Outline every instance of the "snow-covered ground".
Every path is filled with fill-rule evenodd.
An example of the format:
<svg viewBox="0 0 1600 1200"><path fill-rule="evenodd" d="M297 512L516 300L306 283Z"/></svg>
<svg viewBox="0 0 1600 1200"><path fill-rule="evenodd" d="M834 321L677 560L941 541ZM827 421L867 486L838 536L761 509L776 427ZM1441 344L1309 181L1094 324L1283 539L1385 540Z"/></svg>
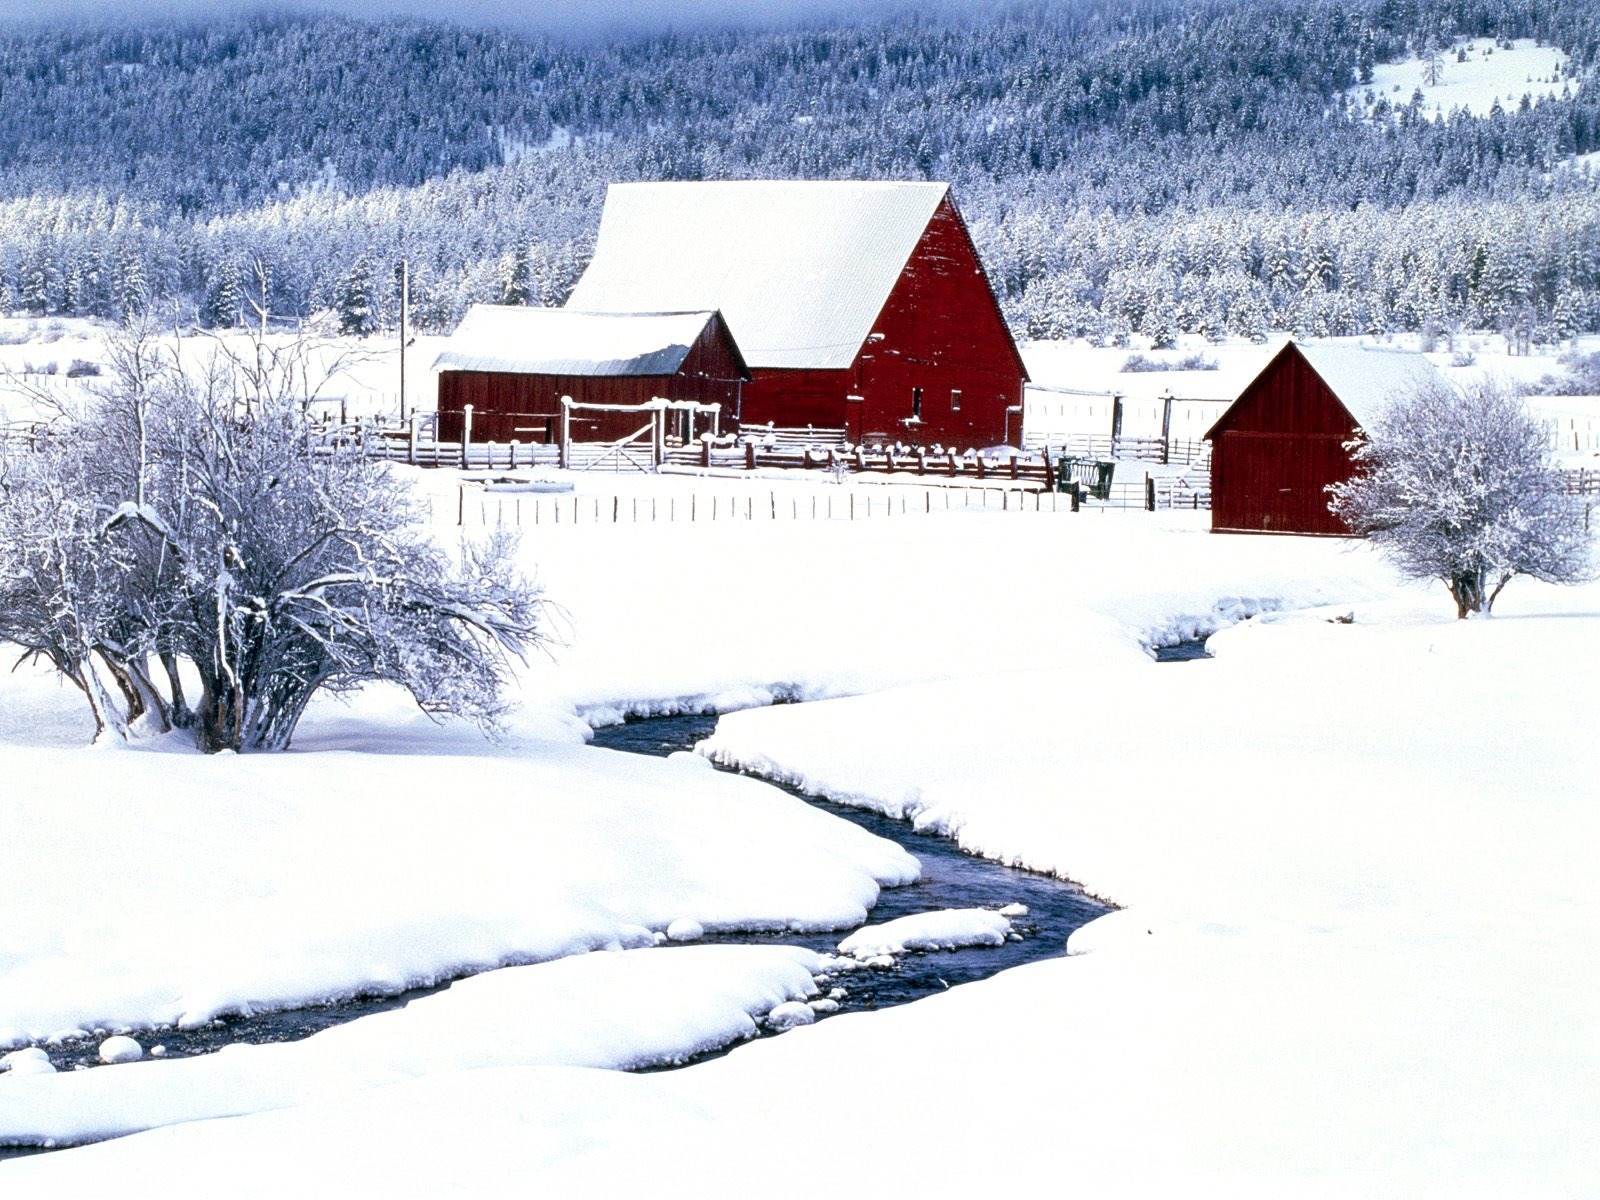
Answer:
<svg viewBox="0 0 1600 1200"><path fill-rule="evenodd" d="M110 324L85 318L45 318L0 316L0 425L49 418L52 403L80 404L88 392L110 382L115 372L107 338L115 333ZM327 417L399 416L400 368L399 340L394 334L357 338L311 334L315 347L306 356L309 380L318 400L316 411ZM425 335L416 337L406 353L406 391L410 407L431 411L435 408L437 387L431 367L446 338ZM235 355L248 344L244 330L219 333L191 333L180 339L164 334L155 339L164 354L177 353L190 363L199 362L222 346ZM267 343L283 352L295 342L296 334L273 331Z"/></svg>
<svg viewBox="0 0 1600 1200"><path fill-rule="evenodd" d="M11 1080L0 1091L0 1142L67 1145L190 1121L279 1109L431 1075L497 1067L537 1065L619 1069L672 1063L753 1035L760 1016L815 994L819 957L796 947L719 945L585 954L480 974L406 1006L322 1031L302 1041L232 1046L218 1053L163 1062L153 1057L135 1070L71 1072Z"/></svg>
<svg viewBox="0 0 1600 1200"><path fill-rule="evenodd" d="M206 758L170 747L88 749L74 697L32 669L0 676L0 1021L13 1043L59 1032L141 1026L403 983L468 966L618 948L505 971L302 1043L53 1074L0 1073L0 1140L159 1129L0 1166L7 1199L160 1188L164 1195L401 1194L948 1195L1049 1186L1111 1196L1584 1196L1600 1190L1599 884L1586 861L1600 834L1600 778L1588 729L1600 698L1600 588L1511 583L1491 620L1456 622L1444 589L1401 586L1367 547L1329 540L1209 535L1203 514L974 512L830 522L539 526L523 550L562 612L561 644L522 677L524 709L500 749L428 723L387 692L315 706L289 755ZM820 961L730 947L648 947L669 929L787 923L858 927L879 886L911 878L906 854L755 781L718 774L689 756L648 763L583 746L576 715L759 704L777 694L813 702L728 713L705 752L946 832L977 852L1060 872L1126 907L1076 934L1072 954L891 1011L843 1015L678 1072L629 1076L609 1069L743 1037L759 1019L795 1023ZM999 929L1004 915L946 914L863 935L879 949ZM1145 646L1213 632L1214 661L1156 665Z"/></svg>
<svg viewBox="0 0 1600 1200"><path fill-rule="evenodd" d="M1438 57L1442 65L1437 83L1428 83L1428 61L1422 57L1375 65L1371 84L1357 86L1348 94L1363 101L1368 92L1387 98L1391 106L1408 106L1415 91L1420 88L1424 97L1424 112L1441 119L1456 108L1483 117L1497 101L1505 111L1514 111L1525 94L1535 103L1560 96L1564 90L1576 91L1579 83L1564 77L1568 58L1559 48L1536 45L1533 39L1515 39L1511 48L1497 48L1489 38L1458 40ZM1465 61L1457 60L1464 51Z"/></svg>

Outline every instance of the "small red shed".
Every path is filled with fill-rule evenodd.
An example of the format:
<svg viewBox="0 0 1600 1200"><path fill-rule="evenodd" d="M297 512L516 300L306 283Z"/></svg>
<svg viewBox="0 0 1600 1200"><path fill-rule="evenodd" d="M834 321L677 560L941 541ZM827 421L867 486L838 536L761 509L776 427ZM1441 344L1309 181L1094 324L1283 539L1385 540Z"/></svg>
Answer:
<svg viewBox="0 0 1600 1200"><path fill-rule="evenodd" d="M1211 442L1212 531L1287 533L1350 536L1350 530L1329 511L1327 485L1349 479L1354 467L1346 444L1390 401L1438 374L1420 353L1343 344L1303 344L1289 341L1268 363L1204 436Z"/></svg>
<svg viewBox="0 0 1600 1200"><path fill-rule="evenodd" d="M473 305L434 364L438 377L439 438L446 441L461 441L465 406L472 405L472 440L553 444L559 440L563 395L581 404L640 405L656 399L720 405L723 413L737 412L740 392L750 373L718 312L589 313L568 309ZM624 438L641 428L639 412L574 409L570 422L573 441L609 441Z"/></svg>
<svg viewBox="0 0 1600 1200"><path fill-rule="evenodd" d="M971 447L1020 442L1022 393L1026 372L964 223L944 183L813 181L722 181L611 184L592 261L568 302L574 308L592 311L720 309L752 372L735 417L744 428L766 424L842 428L853 442L878 438L910 444Z"/></svg>

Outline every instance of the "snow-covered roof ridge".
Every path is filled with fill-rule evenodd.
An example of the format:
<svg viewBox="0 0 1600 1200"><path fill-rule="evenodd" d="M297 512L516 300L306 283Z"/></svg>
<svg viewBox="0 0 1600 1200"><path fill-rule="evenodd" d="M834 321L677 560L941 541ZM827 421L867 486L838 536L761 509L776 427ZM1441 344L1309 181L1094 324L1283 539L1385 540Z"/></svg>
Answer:
<svg viewBox="0 0 1600 1200"><path fill-rule="evenodd" d="M633 376L672 375L680 368L690 348L716 316L715 310L644 312L589 312L568 308L546 308L481 304L472 306L434 364L434 369L583 376L610 375Z"/></svg>
<svg viewBox="0 0 1600 1200"><path fill-rule="evenodd" d="M1325 343L1293 341L1294 346L1362 428L1369 428L1389 403L1425 383L1443 380L1432 363L1420 352L1391 347L1380 347L1346 343Z"/></svg>
<svg viewBox="0 0 1600 1200"><path fill-rule="evenodd" d="M594 257L567 304L578 310L624 312L651 309L719 308L747 362L756 367L837 369L850 366L948 188L946 183L870 181L751 181L617 183L609 187Z"/></svg>

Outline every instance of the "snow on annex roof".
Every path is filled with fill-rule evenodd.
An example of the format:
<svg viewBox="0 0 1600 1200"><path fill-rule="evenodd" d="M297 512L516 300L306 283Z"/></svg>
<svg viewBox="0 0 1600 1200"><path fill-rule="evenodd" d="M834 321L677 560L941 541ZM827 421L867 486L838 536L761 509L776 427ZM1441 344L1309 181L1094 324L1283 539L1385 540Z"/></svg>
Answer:
<svg viewBox="0 0 1600 1200"><path fill-rule="evenodd" d="M577 309L618 312L660 309L719 308L747 363L754 367L832 369L848 367L864 342L917 243L949 188L945 183L816 181L718 181L613 184L609 187L594 258L567 303Z"/></svg>
<svg viewBox="0 0 1600 1200"><path fill-rule="evenodd" d="M676 374L693 344L716 314L712 311L597 313L564 308L541 308L474 304L434 363L434 369L579 376L648 376Z"/></svg>

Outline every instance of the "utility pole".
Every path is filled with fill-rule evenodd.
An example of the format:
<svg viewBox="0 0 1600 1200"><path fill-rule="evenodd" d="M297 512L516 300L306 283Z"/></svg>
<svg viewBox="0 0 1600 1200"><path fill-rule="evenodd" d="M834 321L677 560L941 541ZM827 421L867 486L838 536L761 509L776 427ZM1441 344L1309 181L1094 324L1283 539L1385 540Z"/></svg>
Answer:
<svg viewBox="0 0 1600 1200"><path fill-rule="evenodd" d="M406 358L408 338L409 298L409 261L403 257L401 265L400 323L399 390L399 411L400 422L403 427L407 421L406 374Z"/></svg>

